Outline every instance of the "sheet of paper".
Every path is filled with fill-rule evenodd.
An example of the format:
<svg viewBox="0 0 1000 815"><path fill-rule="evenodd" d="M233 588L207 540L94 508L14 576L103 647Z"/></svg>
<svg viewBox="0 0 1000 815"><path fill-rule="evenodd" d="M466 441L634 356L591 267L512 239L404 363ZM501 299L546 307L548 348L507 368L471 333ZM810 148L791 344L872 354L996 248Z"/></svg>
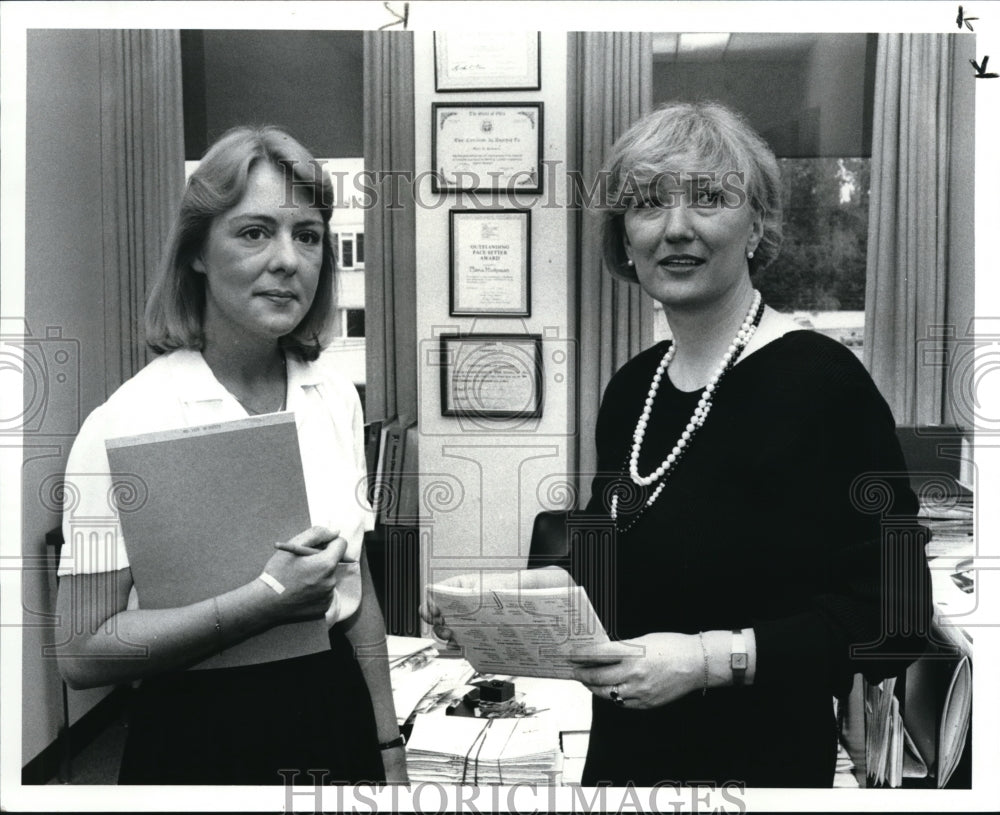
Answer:
<svg viewBox="0 0 1000 815"><path fill-rule="evenodd" d="M472 669L462 660L430 659L427 663L415 670L408 670L405 666L391 668L390 675L394 702L398 723L403 724L414 710L433 709L441 697L450 696L456 692L467 692L466 683L471 679Z"/></svg>
<svg viewBox="0 0 1000 815"><path fill-rule="evenodd" d="M573 667L568 658L572 654L584 654L595 647L608 642L608 638L584 590L579 585L540 589L524 588L461 588L435 583L430 588L431 596L464 652L464 656L479 672L569 679L573 678Z"/></svg>
<svg viewBox="0 0 1000 815"><path fill-rule="evenodd" d="M389 634L386 638L386 642L390 665L395 664L415 654L428 649L437 649L438 641L429 638L397 636Z"/></svg>

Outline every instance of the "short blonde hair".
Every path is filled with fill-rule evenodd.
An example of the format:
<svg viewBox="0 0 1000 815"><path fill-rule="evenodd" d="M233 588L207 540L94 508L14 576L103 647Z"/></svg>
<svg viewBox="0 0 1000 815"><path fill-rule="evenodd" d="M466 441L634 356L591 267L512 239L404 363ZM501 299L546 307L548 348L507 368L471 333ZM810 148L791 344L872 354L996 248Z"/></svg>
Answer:
<svg viewBox="0 0 1000 815"><path fill-rule="evenodd" d="M259 162L267 162L286 172L291 171L296 188L311 191L313 205L322 217L324 228L319 282L311 307L295 329L278 340L285 350L307 361L316 360L324 346L334 317L334 280L336 269L335 252L329 225L333 206L333 187L328 175L305 147L279 127L233 127L212 145L187 183L176 220L170 234L156 281L146 307L146 342L155 352L161 353L180 348L203 349L204 343L205 276L193 270L192 262L202 251L213 220L236 205L244 195L251 169Z"/></svg>
<svg viewBox="0 0 1000 815"><path fill-rule="evenodd" d="M774 153L740 114L716 102L678 102L664 105L633 124L613 145L604 170L608 183L608 197L600 211L603 256L608 269L613 275L630 282L637 282L635 270L627 264L624 239L625 188L668 173L718 170L742 174L742 186L751 207L762 223L763 235L750 262L750 274L767 266L778 255L782 237L782 188L780 171Z"/></svg>

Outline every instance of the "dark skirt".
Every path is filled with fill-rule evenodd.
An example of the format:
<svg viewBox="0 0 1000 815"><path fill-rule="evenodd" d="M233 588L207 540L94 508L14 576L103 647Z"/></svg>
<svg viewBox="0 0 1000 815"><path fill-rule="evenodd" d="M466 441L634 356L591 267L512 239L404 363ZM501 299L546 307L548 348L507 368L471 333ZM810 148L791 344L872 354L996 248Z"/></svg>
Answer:
<svg viewBox="0 0 1000 815"><path fill-rule="evenodd" d="M690 785L699 783L738 784L748 787L831 788L834 779L838 737L831 697L820 691L752 686L744 688L724 688L690 695L665 706L648 710L620 709L606 699L594 696L590 744L582 780L584 786L652 786L658 784Z"/></svg>
<svg viewBox="0 0 1000 815"><path fill-rule="evenodd" d="M236 668L179 671L144 680L131 699L127 739L119 777L119 784L262 785L285 784L287 779L303 785L374 782L384 780L372 702L353 648L337 625L331 631L330 651L293 659Z"/></svg>

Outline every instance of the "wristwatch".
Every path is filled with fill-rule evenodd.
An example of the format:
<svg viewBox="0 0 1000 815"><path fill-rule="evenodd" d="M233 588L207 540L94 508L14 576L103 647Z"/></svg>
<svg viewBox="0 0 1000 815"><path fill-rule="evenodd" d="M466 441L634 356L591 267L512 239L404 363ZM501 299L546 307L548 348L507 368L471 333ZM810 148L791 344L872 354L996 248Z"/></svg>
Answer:
<svg viewBox="0 0 1000 815"><path fill-rule="evenodd" d="M388 741L379 744L379 750L383 751L406 745L406 738L401 734L396 737Z"/></svg>
<svg viewBox="0 0 1000 815"><path fill-rule="evenodd" d="M745 684L746 674L748 663L748 657L745 638L742 629L734 629L732 632L732 641L730 659L730 664L732 672L734 686L741 686Z"/></svg>

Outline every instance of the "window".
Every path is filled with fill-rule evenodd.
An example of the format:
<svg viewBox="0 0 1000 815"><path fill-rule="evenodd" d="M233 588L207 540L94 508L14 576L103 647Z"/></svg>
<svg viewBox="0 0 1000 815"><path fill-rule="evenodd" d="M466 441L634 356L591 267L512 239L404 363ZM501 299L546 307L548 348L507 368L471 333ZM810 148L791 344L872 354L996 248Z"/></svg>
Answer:
<svg viewBox="0 0 1000 815"><path fill-rule="evenodd" d="M791 158L779 160L785 185L784 238L779 257L756 277L755 283L771 306L792 315L800 323L837 339L860 354L863 344L866 261L868 230L868 204L870 184L870 159L854 157L809 159Z"/></svg>
<svg viewBox="0 0 1000 815"><path fill-rule="evenodd" d="M338 262L341 269L364 270L364 232L354 232L334 233L333 238L338 255Z"/></svg>
<svg viewBox="0 0 1000 815"><path fill-rule="evenodd" d="M354 267L354 245L353 238L345 236L341 239L340 255L342 268L349 269Z"/></svg>
<svg viewBox="0 0 1000 815"><path fill-rule="evenodd" d="M365 313L364 309L345 309L345 337L358 337L363 338L365 335Z"/></svg>

